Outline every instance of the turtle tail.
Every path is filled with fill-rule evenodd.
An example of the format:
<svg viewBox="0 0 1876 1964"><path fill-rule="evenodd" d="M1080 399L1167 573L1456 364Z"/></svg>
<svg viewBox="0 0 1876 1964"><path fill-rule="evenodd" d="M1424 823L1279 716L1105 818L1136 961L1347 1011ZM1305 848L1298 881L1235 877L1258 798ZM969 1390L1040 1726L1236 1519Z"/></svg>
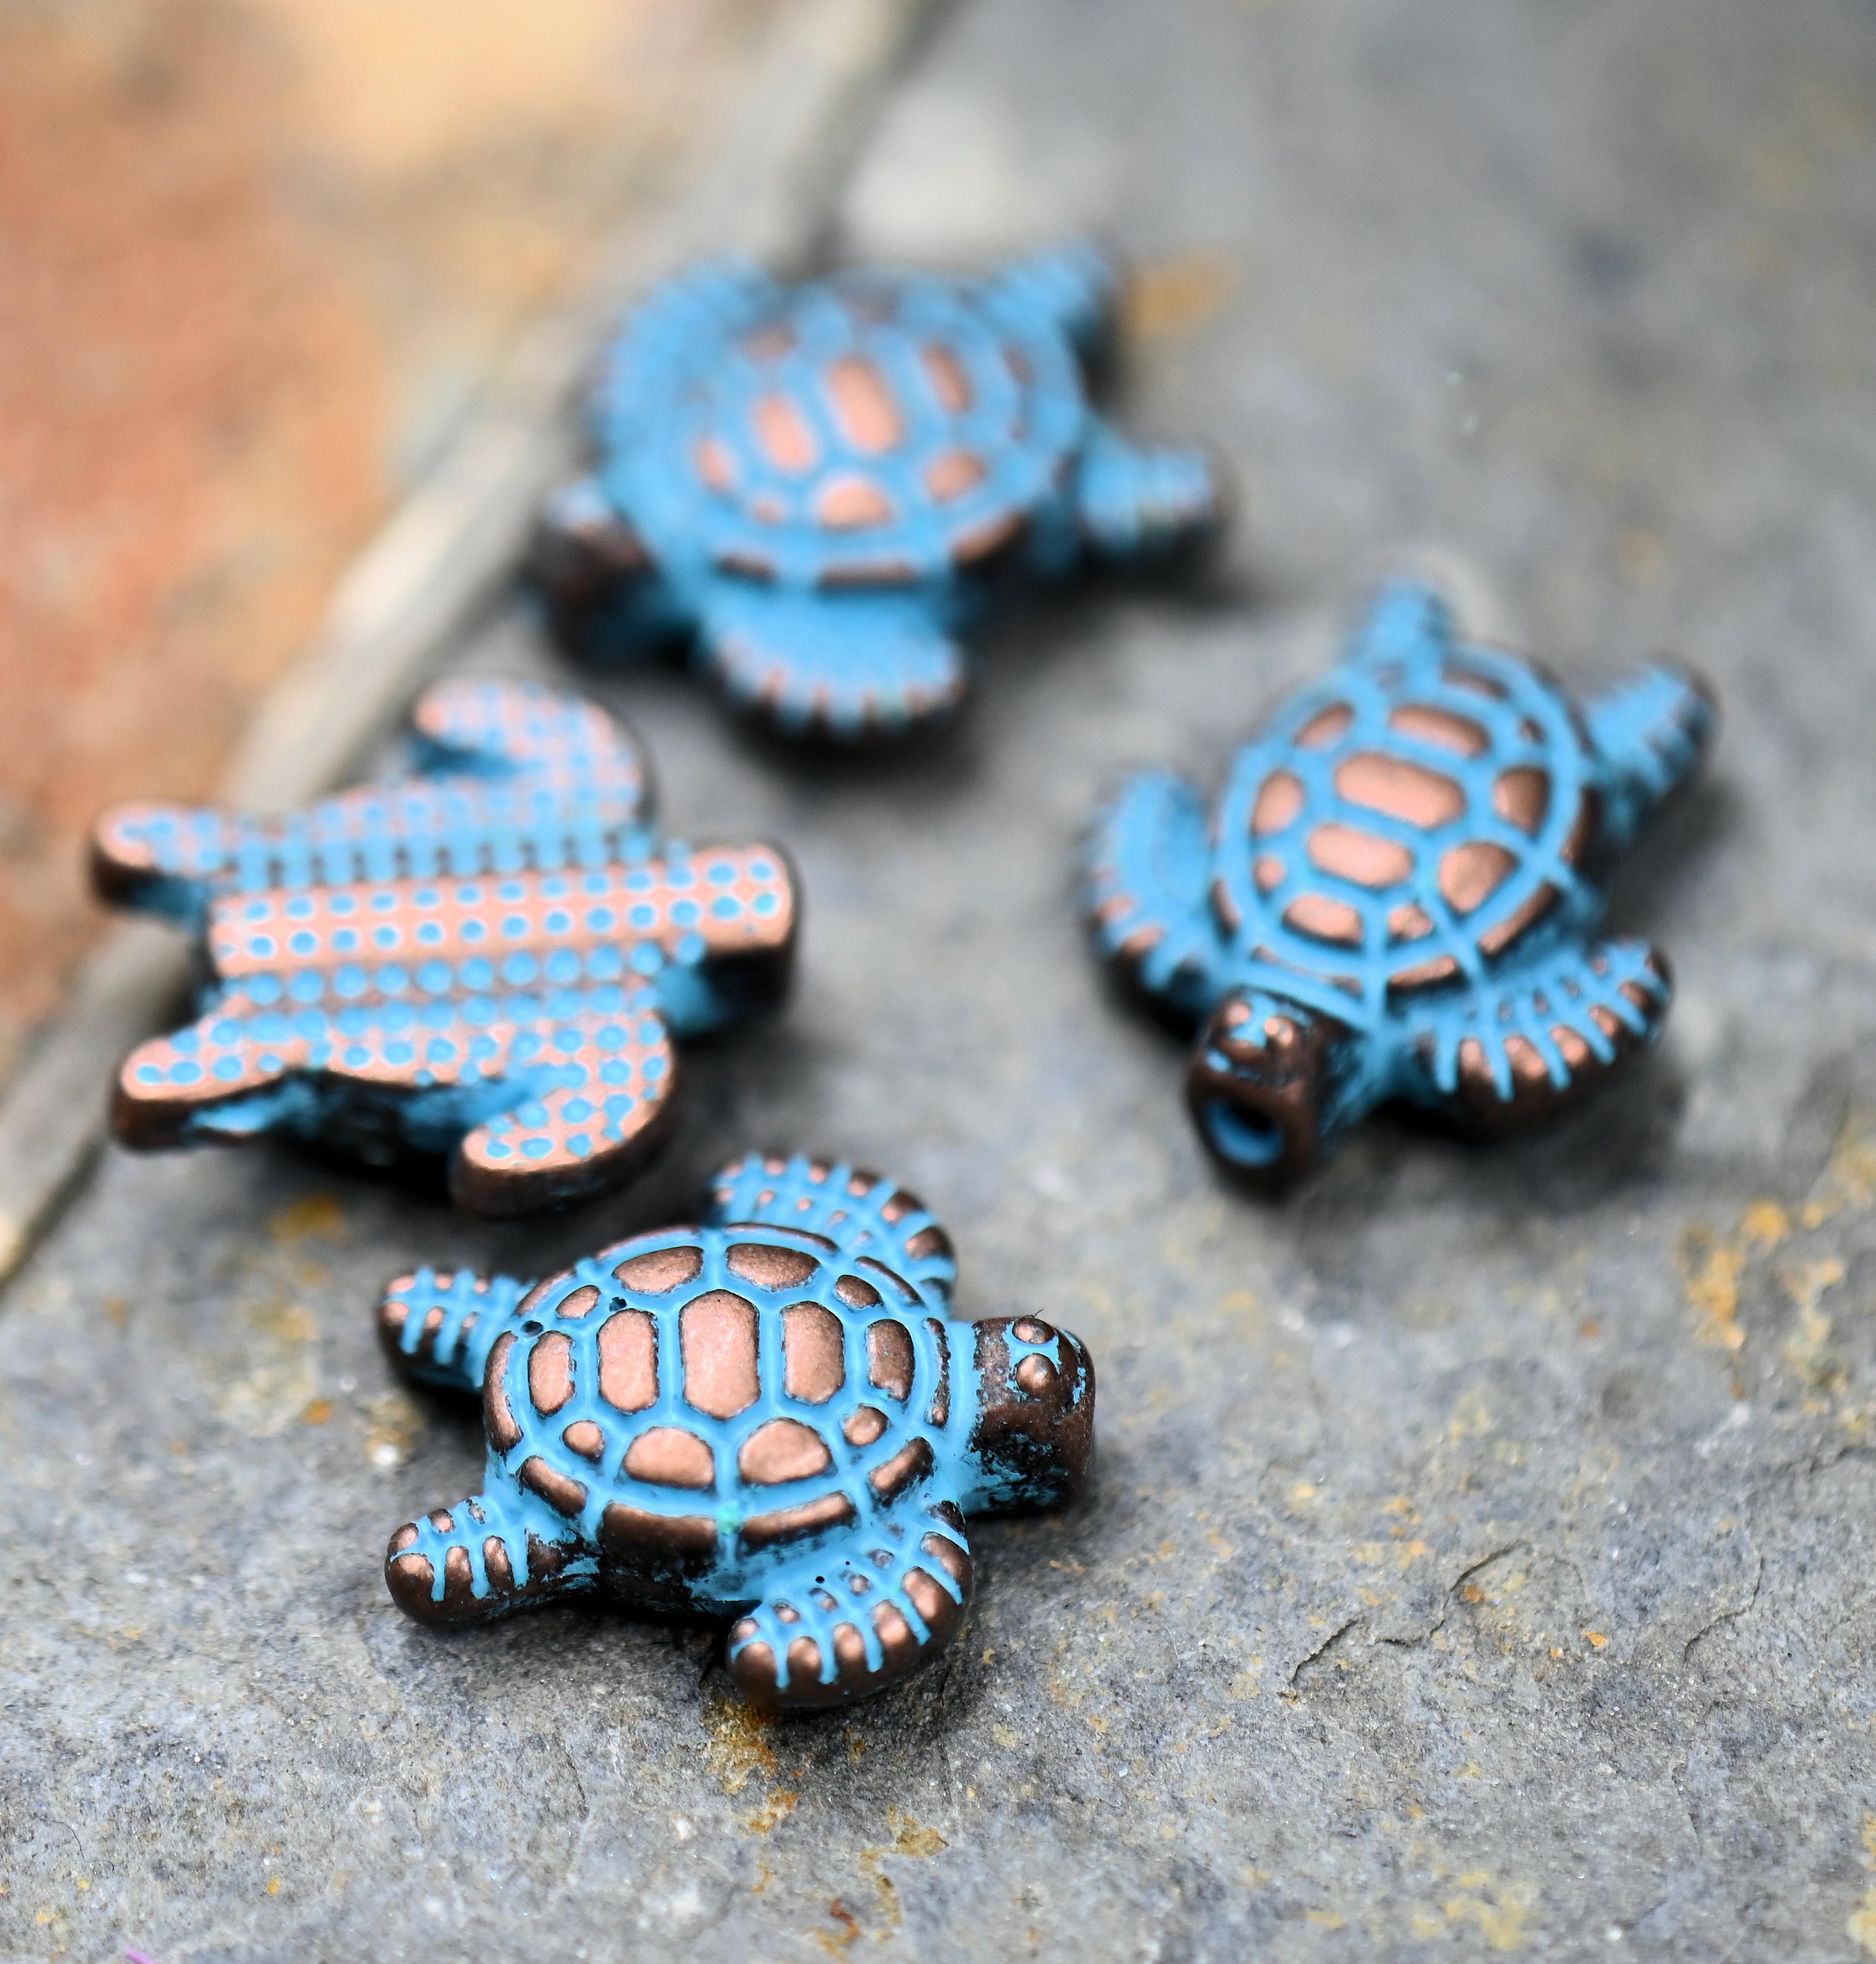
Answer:
<svg viewBox="0 0 1876 1964"><path fill-rule="evenodd" d="M850 1254L870 1254L913 1284L949 1300L957 1270L952 1244L943 1227L917 1196L888 1178L850 1164L798 1154L789 1157L751 1153L724 1167L713 1181L707 1225L747 1222L796 1228L832 1238Z"/></svg>

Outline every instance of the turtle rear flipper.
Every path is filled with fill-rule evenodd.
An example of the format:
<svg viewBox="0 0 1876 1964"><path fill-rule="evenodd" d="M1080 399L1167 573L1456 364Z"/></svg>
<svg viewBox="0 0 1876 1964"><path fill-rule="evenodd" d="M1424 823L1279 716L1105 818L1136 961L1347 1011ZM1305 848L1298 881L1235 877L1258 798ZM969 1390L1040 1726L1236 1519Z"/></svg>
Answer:
<svg viewBox="0 0 1876 1964"><path fill-rule="evenodd" d="M953 712L965 692L963 651L933 618L930 607L915 593L788 594L753 586L720 590L706 605L699 630L699 659L737 708L762 714L786 733L855 743L893 736Z"/></svg>
<svg viewBox="0 0 1876 1964"><path fill-rule="evenodd" d="M957 1272L951 1239L936 1217L915 1195L891 1180L862 1168L798 1154L787 1159L752 1153L721 1169L713 1181L706 1224L750 1222L795 1228L834 1239L850 1253L870 1253L916 1287L930 1287L941 1300L949 1298Z"/></svg>
<svg viewBox="0 0 1876 1964"><path fill-rule="evenodd" d="M1415 1013L1412 1041L1425 1079L1408 1094L1416 1102L1440 1108L1470 1128L1492 1131L1544 1112L1589 1090L1659 1035L1672 1000L1672 980L1665 957L1645 942L1608 941L1585 951L1558 949L1499 979L1429 1003Z"/></svg>
<svg viewBox="0 0 1876 1964"><path fill-rule="evenodd" d="M641 1006L610 1017L596 1015L517 1032L503 1065L504 1080L515 1086L502 1106L464 1134L452 1155L449 1178L452 1198L468 1211L506 1217L545 1205L579 1199L628 1176L660 1145L670 1119L676 1064L663 1018Z"/></svg>
<svg viewBox="0 0 1876 1964"><path fill-rule="evenodd" d="M1620 846L1631 837L1647 813L1696 769L1718 725L1718 709L1712 690L1696 676L1656 664L1588 701L1583 713L1592 745L1608 769L1605 830L1611 843Z"/></svg>
<svg viewBox="0 0 1876 1964"><path fill-rule="evenodd" d="M1199 793L1187 780L1173 773L1154 770L1132 775L1098 813L1084 848L1084 910L1100 951L1129 984L1189 1026L1204 1015L1219 993L1218 971L1224 954L1206 898L1210 853L1207 812Z"/></svg>
<svg viewBox="0 0 1876 1964"><path fill-rule="evenodd" d="M891 1539L874 1529L792 1564L770 1584L761 1603L731 1628L728 1650L730 1669L739 1689L753 1702L777 1709L806 1709L841 1703L882 1690L933 1661L955 1635L972 1590L973 1571L966 1539L956 1507L933 1507L927 1500Z"/></svg>

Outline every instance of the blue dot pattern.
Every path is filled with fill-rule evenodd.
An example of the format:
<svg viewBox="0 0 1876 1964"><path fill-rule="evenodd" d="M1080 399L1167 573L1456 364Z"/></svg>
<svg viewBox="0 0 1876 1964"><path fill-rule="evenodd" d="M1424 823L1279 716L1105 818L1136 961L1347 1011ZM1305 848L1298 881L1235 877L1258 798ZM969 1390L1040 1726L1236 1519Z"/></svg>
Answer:
<svg viewBox="0 0 1876 1964"><path fill-rule="evenodd" d="M159 805L123 806L104 815L93 835L98 884L108 897L196 929L210 971L192 1025L140 1046L119 1073L114 1125L127 1144L158 1147L289 1131L370 1150L450 1154L452 1190L471 1208L503 1214L582 1195L627 1176L655 1140L675 1077L672 1037L724 1022L783 984L797 909L786 860L771 846L698 847L659 840L648 817L645 772L634 745L602 711L578 698L524 684L451 682L430 689L417 706L410 774L280 817Z"/></svg>

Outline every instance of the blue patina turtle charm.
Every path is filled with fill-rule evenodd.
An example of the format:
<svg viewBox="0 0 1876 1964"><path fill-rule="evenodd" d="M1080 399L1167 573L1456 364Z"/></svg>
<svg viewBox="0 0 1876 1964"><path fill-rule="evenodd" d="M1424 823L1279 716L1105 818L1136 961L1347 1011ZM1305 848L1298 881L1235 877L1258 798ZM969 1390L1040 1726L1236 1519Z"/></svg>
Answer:
<svg viewBox="0 0 1876 1964"><path fill-rule="evenodd" d="M1161 772L1134 777L1100 817L1089 843L1086 902L1097 942L1129 981L1176 1019L1203 1029L1188 1079L1193 1113L1207 1146L1231 1169L1275 1183L1306 1173L1357 1118L1383 1100L1401 1098L1485 1130L1544 1112L1594 1084L1660 1030L1671 994L1666 961L1644 943L1589 940L1606 902L1608 867L1650 808L1694 769L1717 721L1712 699L1696 681L1657 666L1578 709L1556 684L1514 656L1460 640L1446 604L1428 587L1404 581L1384 590L1332 674L1289 698L1261 736L1239 752L1214 815L1184 780Z"/></svg>
<svg viewBox="0 0 1876 1964"><path fill-rule="evenodd" d="M400 1529L387 1550L386 1579L395 1601L420 1622L465 1625L564 1594L595 1593L638 1606L736 1617L728 1648L732 1676L750 1698L777 1707L821 1706L878 1691L933 1661L955 1635L973 1584L965 1515L1057 1503L1078 1486L1092 1459L1094 1374L1081 1344L1036 1317L953 1322L948 1309L956 1269L949 1237L917 1198L892 1183L842 1163L750 1156L723 1171L702 1224L636 1235L541 1282L422 1270L391 1284L381 1308L381 1332L392 1356L423 1382L481 1394L489 1452L481 1494Z"/></svg>
<svg viewBox="0 0 1876 1964"><path fill-rule="evenodd" d="M162 804L124 805L104 814L93 833L94 880L102 897L199 932L207 972L194 1024L137 1048L118 1075L113 1117L117 1138L135 1147L160 1147L277 1133L316 1140L380 1164L445 1154L455 1198L476 1212L510 1214L580 1198L630 1177L660 1140L675 1078L671 1038L716 1027L778 1001L787 988L798 905L786 859L769 844L696 847L658 839L638 746L612 720L580 698L522 684L455 681L431 688L416 708L410 772L280 817Z"/></svg>
<svg viewBox="0 0 1876 1964"><path fill-rule="evenodd" d="M979 280L872 271L783 285L744 262L707 265L670 281L633 315L613 352L594 409L596 468L551 502L538 539L535 563L565 638L596 655L629 652L689 634L699 660L733 699L790 733L855 741L889 735L952 708L963 692L964 659L954 637L977 611L993 557L1046 576L1066 573L1088 550L1119 560L1148 558L1214 525L1221 509L1218 475L1200 451L1135 448L1090 406L1081 363L1108 323L1116 281L1101 255L1086 246L1042 255Z"/></svg>

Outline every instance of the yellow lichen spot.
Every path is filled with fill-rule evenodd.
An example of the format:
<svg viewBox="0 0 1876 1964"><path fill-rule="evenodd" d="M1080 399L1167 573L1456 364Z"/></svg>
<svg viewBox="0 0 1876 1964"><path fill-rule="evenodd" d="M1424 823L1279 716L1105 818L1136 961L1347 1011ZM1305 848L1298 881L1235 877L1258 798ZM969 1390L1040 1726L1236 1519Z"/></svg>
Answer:
<svg viewBox="0 0 1876 1964"><path fill-rule="evenodd" d="M895 1808L888 1808L886 1815L887 1824L894 1831L891 1853L922 1859L934 1856L949 1846L947 1840L934 1829L920 1826L913 1817Z"/></svg>
<svg viewBox="0 0 1876 1964"><path fill-rule="evenodd" d="M1865 1888L1858 1906L1852 1913L1846 1924L1846 1934L1866 1953L1876 1956L1876 1885Z"/></svg>
<svg viewBox="0 0 1876 1964"><path fill-rule="evenodd" d="M1866 1887L1858 1908L1853 1911L1846 1924L1846 1934L1867 1953L1876 1956L1876 1884ZM1866 1869L1876 1869L1876 1814L1865 1814L1862 1830L1863 1863Z"/></svg>
<svg viewBox="0 0 1876 1964"><path fill-rule="evenodd" d="M839 1956L857 1940L862 1932L859 1921L840 1897L830 1901L827 1914L840 1927L837 1934L818 1930L811 1933L822 1949L830 1956Z"/></svg>
<svg viewBox="0 0 1876 1964"><path fill-rule="evenodd" d="M1775 1202L1762 1198L1750 1203L1742 1215L1739 1237L1749 1247L1768 1250L1778 1246L1790 1235L1791 1222L1786 1210Z"/></svg>
<svg viewBox="0 0 1876 1964"><path fill-rule="evenodd" d="M371 1401L366 1410L370 1424L365 1442L365 1455L371 1465L387 1468L403 1465L425 1422L423 1412L402 1391L391 1390Z"/></svg>
<svg viewBox="0 0 1876 1964"><path fill-rule="evenodd" d="M312 1426L322 1426L329 1423L333 1416L335 1407L330 1400L321 1398L310 1401L300 1414L301 1423Z"/></svg>
<svg viewBox="0 0 1876 1964"><path fill-rule="evenodd" d="M1306 1912L1306 1921L1312 1924L1327 1930L1337 1930L1345 1927L1345 1919L1335 1911L1322 1910L1312 1910Z"/></svg>
<svg viewBox="0 0 1876 1964"><path fill-rule="evenodd" d="M271 1896L276 1896L280 1893L281 1885L280 1878L277 1876L269 1879L266 1886L266 1892Z"/></svg>
<svg viewBox="0 0 1876 1964"><path fill-rule="evenodd" d="M1313 1484L1306 1481L1296 1482L1290 1490L1290 1498L1293 1503L1303 1503L1313 1500L1317 1497L1318 1489Z"/></svg>
<svg viewBox="0 0 1876 1964"><path fill-rule="evenodd" d="M1698 1317L1697 1340L1736 1352L1743 1347L1746 1334L1737 1321L1740 1282L1746 1263L1745 1250L1736 1242L1720 1242L1707 1228L1697 1224L1684 1235L1679 1253L1685 1298Z"/></svg>
<svg viewBox="0 0 1876 1964"><path fill-rule="evenodd" d="M310 1239L343 1239L347 1230L346 1218L337 1199L329 1193L317 1192L278 1210L268 1222L271 1237L282 1246L294 1246Z"/></svg>
<svg viewBox="0 0 1876 1964"><path fill-rule="evenodd" d="M114 1295L105 1297L103 1306L106 1317L114 1327L120 1330L128 1327L130 1313L130 1305L127 1298L121 1295Z"/></svg>
<svg viewBox="0 0 1876 1964"><path fill-rule="evenodd" d="M997 1722L991 1727L991 1737L997 1745L1005 1749L1014 1749L1022 1744L1021 1735L1014 1728Z"/></svg>
<svg viewBox="0 0 1876 1964"><path fill-rule="evenodd" d="M1492 1422L1481 1391L1475 1387L1462 1394L1448 1427L1448 1438L1456 1443L1466 1438L1482 1436L1492 1430Z"/></svg>
<svg viewBox="0 0 1876 1964"><path fill-rule="evenodd" d="M1229 1686L1229 1696L1235 1702L1247 1702L1261 1695L1261 1675L1264 1661L1261 1657L1250 1660L1247 1668L1234 1674Z"/></svg>
<svg viewBox="0 0 1876 1964"><path fill-rule="evenodd" d="M733 1699L718 1694L713 1696L705 1716L709 1734L706 1757L723 1792L733 1795L742 1792L752 1774L759 1773L770 1780L778 1776L781 1768L771 1741L778 1722L775 1715L757 1709L739 1698Z"/></svg>
<svg viewBox="0 0 1876 1964"><path fill-rule="evenodd" d="M1218 316L1227 305L1237 281L1237 271L1232 259L1223 252L1212 249L1189 252L1139 268L1129 281L1122 308L1126 337L1138 343L1179 339L1194 332Z"/></svg>
<svg viewBox="0 0 1876 1964"><path fill-rule="evenodd" d="M795 1791L777 1789L760 1808L747 1820L746 1824L751 1832L766 1834L794 1810L799 1796Z"/></svg>
<svg viewBox="0 0 1876 1964"><path fill-rule="evenodd" d="M1585 1639L1595 1650L1600 1651L1605 1648L1609 1640L1605 1634L1594 1630L1586 1629L1581 1633Z"/></svg>
<svg viewBox="0 0 1876 1964"><path fill-rule="evenodd" d="M1536 1885L1527 1880L1499 1883L1489 1871L1469 1872L1455 1878L1458 1892L1441 1905L1449 1925L1475 1924L1489 1949L1505 1953L1522 1948L1531 1934L1527 1921L1539 1899Z"/></svg>

